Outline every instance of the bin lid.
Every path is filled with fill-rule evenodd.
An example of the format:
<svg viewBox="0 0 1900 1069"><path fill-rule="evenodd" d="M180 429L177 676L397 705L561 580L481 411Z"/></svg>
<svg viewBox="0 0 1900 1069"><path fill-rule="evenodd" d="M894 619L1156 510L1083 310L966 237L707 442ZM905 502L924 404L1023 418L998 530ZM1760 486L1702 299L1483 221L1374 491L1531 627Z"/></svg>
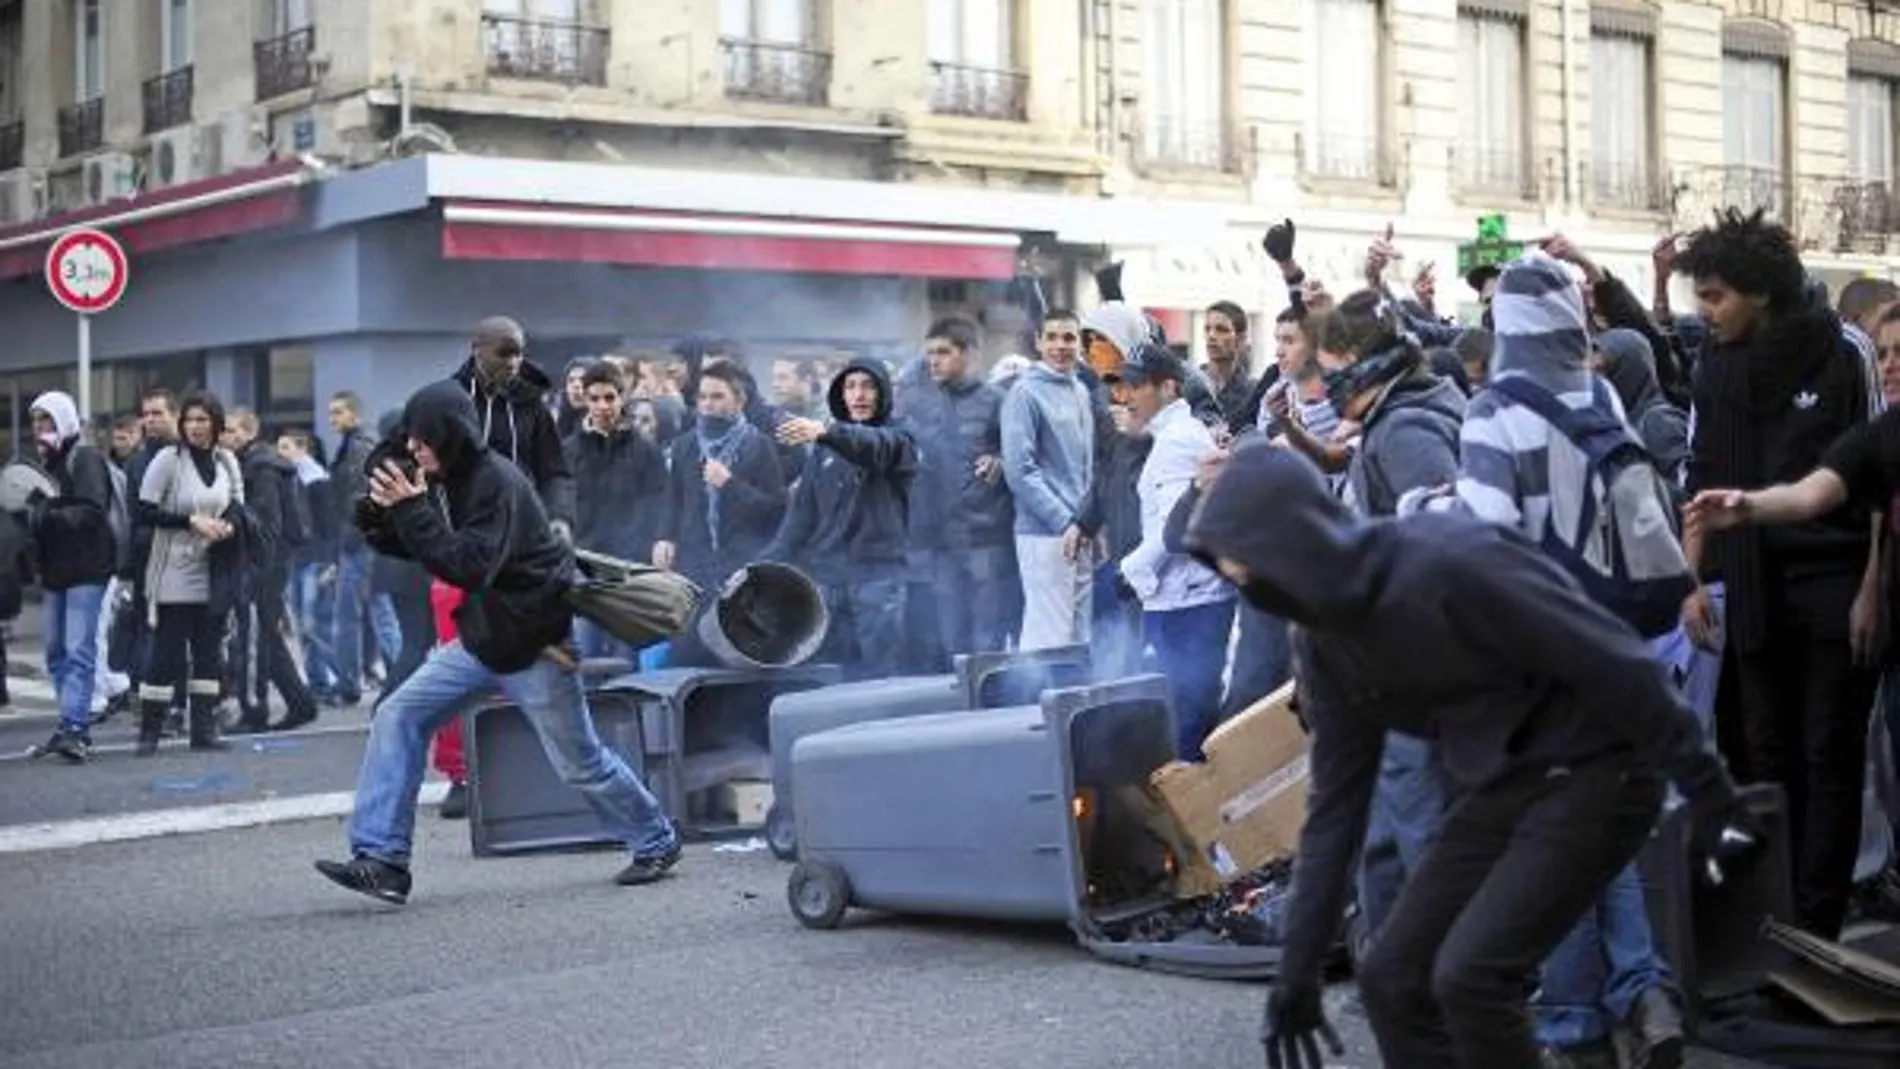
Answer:
<svg viewBox="0 0 1900 1069"><path fill-rule="evenodd" d="M723 668L674 668L627 674L602 684L600 690L640 693L665 700L679 701L700 687L774 682L823 685L835 682L840 674L839 667L832 665L815 664L784 668L739 669Z"/></svg>
<svg viewBox="0 0 1900 1069"><path fill-rule="evenodd" d="M1166 973L1209 979L1268 981L1278 978L1282 952L1281 946L1175 942L1171 943L1119 942L1097 937L1082 936L1079 941L1089 953L1108 962Z"/></svg>

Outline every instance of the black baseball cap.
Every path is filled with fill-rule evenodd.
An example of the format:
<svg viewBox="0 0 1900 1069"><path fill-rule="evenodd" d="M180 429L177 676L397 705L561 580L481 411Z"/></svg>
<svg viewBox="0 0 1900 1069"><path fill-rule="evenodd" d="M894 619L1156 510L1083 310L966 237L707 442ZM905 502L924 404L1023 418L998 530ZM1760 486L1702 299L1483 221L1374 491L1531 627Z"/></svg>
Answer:
<svg viewBox="0 0 1900 1069"><path fill-rule="evenodd" d="M1466 285L1475 292L1482 293L1484 286L1488 281L1500 277L1502 270L1498 265L1488 264L1472 268L1465 276Z"/></svg>
<svg viewBox="0 0 1900 1069"><path fill-rule="evenodd" d="M1164 380L1172 380L1178 383L1184 382L1187 374L1184 363L1168 349L1151 343L1145 343L1136 347L1133 353L1113 372L1104 376L1104 381L1122 383L1130 386Z"/></svg>

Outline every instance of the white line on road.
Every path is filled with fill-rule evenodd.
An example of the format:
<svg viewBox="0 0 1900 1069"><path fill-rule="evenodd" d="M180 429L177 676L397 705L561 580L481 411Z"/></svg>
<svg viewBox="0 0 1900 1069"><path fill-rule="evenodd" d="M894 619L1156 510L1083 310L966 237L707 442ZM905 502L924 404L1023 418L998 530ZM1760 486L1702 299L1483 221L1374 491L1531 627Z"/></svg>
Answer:
<svg viewBox="0 0 1900 1069"><path fill-rule="evenodd" d="M353 811L353 792L335 792L254 801L114 815L0 828L0 854L20 853L64 849L96 844L344 816ZM449 787L445 780L423 784L418 796L420 805L438 805Z"/></svg>
<svg viewBox="0 0 1900 1069"><path fill-rule="evenodd" d="M332 724L294 729L290 731L255 734L221 736L235 748L267 750L276 742L351 734L366 735L369 727L367 721L356 723ZM134 753L136 743L116 743L94 747L93 756ZM19 752L0 752L0 763L38 759L37 746ZM161 752L186 747L184 740L168 740L161 747ZM0 720L0 726L11 721Z"/></svg>

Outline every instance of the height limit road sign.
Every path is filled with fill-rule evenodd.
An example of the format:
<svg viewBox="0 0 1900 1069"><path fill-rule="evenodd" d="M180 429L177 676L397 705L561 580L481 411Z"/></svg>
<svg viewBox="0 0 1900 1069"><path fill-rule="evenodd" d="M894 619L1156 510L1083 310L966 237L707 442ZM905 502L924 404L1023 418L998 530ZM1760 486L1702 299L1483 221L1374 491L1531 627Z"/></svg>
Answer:
<svg viewBox="0 0 1900 1069"><path fill-rule="evenodd" d="M129 281L129 264L123 247L111 236L97 229L81 228L62 233L50 246L45 265L45 275L51 294L77 317L77 406L82 420L90 420L91 366L91 316L111 309L123 297Z"/></svg>

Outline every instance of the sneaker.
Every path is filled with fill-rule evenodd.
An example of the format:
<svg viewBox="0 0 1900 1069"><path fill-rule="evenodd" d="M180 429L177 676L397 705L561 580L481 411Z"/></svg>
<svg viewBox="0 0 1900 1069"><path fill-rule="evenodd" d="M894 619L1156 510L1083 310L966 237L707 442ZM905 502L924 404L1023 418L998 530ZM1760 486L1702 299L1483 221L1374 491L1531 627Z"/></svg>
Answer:
<svg viewBox="0 0 1900 1069"><path fill-rule="evenodd" d="M314 863L318 872L342 887L393 905L405 905L411 886L411 877L408 870L372 858L358 857L348 862L318 861Z"/></svg>
<svg viewBox="0 0 1900 1069"><path fill-rule="evenodd" d="M645 856L636 856L615 878L615 883L622 886L638 886L652 883L664 878L682 857L682 844L676 833L668 846L656 853Z"/></svg>
<svg viewBox="0 0 1900 1069"><path fill-rule="evenodd" d="M461 783L452 783L439 806L439 817L446 820L467 819L469 808L467 785Z"/></svg>
<svg viewBox="0 0 1900 1069"><path fill-rule="evenodd" d="M1665 988L1653 987L1643 993L1632 1013L1627 1032L1618 1029L1617 1037L1628 1036L1628 1043L1621 1061L1631 1069L1681 1069L1684 1053L1684 1023L1674 995Z"/></svg>
<svg viewBox="0 0 1900 1069"><path fill-rule="evenodd" d="M72 764L81 764L86 762L92 754L93 744L88 735L82 732L59 730L40 748L39 754L57 756Z"/></svg>

